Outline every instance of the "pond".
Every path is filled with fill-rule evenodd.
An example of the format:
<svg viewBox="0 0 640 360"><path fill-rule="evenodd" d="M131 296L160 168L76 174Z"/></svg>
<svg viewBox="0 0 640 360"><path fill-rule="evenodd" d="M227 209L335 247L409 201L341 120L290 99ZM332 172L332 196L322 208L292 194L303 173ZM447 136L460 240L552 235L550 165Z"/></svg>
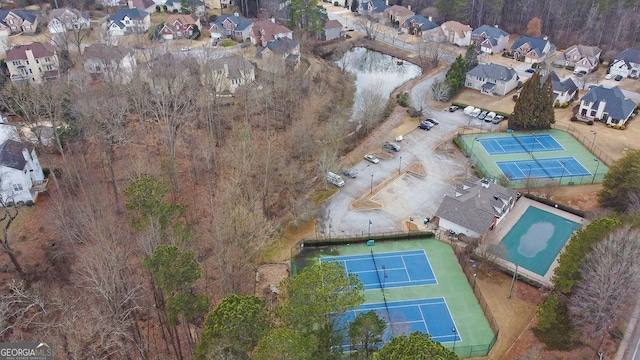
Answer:
<svg viewBox="0 0 640 360"><path fill-rule="evenodd" d="M346 71L356 75L356 92L354 102L354 106L360 102L362 97L369 96L374 92L386 101L394 89L408 81L421 75L422 71L419 67L415 65L388 55L361 47L356 47L345 53L343 57L335 63Z"/></svg>

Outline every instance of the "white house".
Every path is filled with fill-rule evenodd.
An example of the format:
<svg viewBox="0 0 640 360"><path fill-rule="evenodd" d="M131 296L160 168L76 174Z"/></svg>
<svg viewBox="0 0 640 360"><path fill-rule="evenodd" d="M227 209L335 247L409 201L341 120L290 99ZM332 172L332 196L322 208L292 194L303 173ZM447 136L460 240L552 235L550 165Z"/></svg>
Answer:
<svg viewBox="0 0 640 360"><path fill-rule="evenodd" d="M105 80L116 83L124 84L130 81L136 67L136 61L130 50L122 46L117 46L95 43L85 48L83 56L83 68L90 74L103 76Z"/></svg>
<svg viewBox="0 0 640 360"><path fill-rule="evenodd" d="M328 41L338 39L342 37L343 33L343 25L337 20L328 20L323 27L324 39Z"/></svg>
<svg viewBox="0 0 640 360"><path fill-rule="evenodd" d="M610 88L606 88L601 85L592 87L582 98L578 112L579 116L586 119L597 120L604 122L609 125L625 125L632 115L636 105L633 101L627 98L617 86Z"/></svg>
<svg viewBox="0 0 640 360"><path fill-rule="evenodd" d="M455 21L447 21L442 24L441 28L446 39L446 41L452 44L460 46L469 46L471 43L471 37L472 29L469 25L465 25L459 22Z"/></svg>
<svg viewBox="0 0 640 360"><path fill-rule="evenodd" d="M34 148L26 145L22 143L15 127L3 121L0 123L0 195L4 205L16 205L31 204L36 201L37 197L40 192L46 191L47 181L44 177L43 172Z"/></svg>
<svg viewBox="0 0 640 360"><path fill-rule="evenodd" d="M540 80L541 84L543 84L547 81L547 77L551 75L554 97L554 106L560 106L564 103L568 103L577 95L578 88L571 77L569 77L563 80L553 71L544 76Z"/></svg>
<svg viewBox="0 0 640 360"><path fill-rule="evenodd" d="M519 78L515 71L511 68L496 64L479 64L471 70L466 73L465 86L473 89L480 90L483 94L503 96L505 95L517 87Z"/></svg>
<svg viewBox="0 0 640 360"><path fill-rule="evenodd" d="M453 195L446 194L435 215L437 224L439 228L453 231L458 234L462 233L471 238L483 238L496 225L503 220L516 203L518 196L517 192L511 189L505 188L487 179L479 179L471 176L462 183L457 185Z"/></svg>
<svg viewBox="0 0 640 360"><path fill-rule="evenodd" d="M114 14L109 16L109 22L107 26L107 31L110 36L119 36L133 34L141 34L146 32L150 26L150 14L144 11L135 8L133 9L121 9Z"/></svg>
<svg viewBox="0 0 640 360"><path fill-rule="evenodd" d="M617 53L609 69L609 73L615 76L619 75L623 77L637 78L640 77L640 49L628 48L623 51L618 53Z"/></svg>
<svg viewBox="0 0 640 360"><path fill-rule="evenodd" d="M498 53L506 49L509 41L510 34L500 29L497 25L493 26L483 25L472 31L471 37L471 41L475 46L476 48L485 53L491 54Z"/></svg>
<svg viewBox="0 0 640 360"><path fill-rule="evenodd" d="M89 29L90 27L90 22L89 15L76 9L62 8L52 10L49 16L49 22L47 26L51 34L58 34L76 30Z"/></svg>
<svg viewBox="0 0 640 360"><path fill-rule="evenodd" d="M576 72L581 71L585 71L586 73L590 73L596 71L599 65L600 57L602 50L596 46L574 45L565 50L562 54L559 55L557 60L554 61L554 64L565 66L572 66Z"/></svg>

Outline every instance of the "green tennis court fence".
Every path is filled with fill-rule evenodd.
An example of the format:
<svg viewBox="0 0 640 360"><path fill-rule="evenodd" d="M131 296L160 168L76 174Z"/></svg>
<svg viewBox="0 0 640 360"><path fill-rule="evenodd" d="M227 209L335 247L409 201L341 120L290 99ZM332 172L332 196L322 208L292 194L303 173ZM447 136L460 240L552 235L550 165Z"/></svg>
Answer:
<svg viewBox="0 0 640 360"><path fill-rule="evenodd" d="M553 124L552 128L565 131L570 134L587 149L609 167L615 163L615 160L597 145L595 141L598 133L594 134L590 133L586 135L573 125Z"/></svg>

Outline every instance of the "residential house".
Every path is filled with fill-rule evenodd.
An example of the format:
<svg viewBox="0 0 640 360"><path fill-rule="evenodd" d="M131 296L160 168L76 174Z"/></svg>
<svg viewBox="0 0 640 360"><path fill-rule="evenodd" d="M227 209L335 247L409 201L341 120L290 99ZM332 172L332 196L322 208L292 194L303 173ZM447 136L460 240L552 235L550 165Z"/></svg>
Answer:
<svg viewBox="0 0 640 360"><path fill-rule="evenodd" d="M439 228L444 229L473 238L482 238L506 217L515 204L519 196L517 192L499 185L488 179L479 179L475 177L471 177L456 186L454 194L446 194L441 204L436 212L434 220Z"/></svg>
<svg viewBox="0 0 640 360"><path fill-rule="evenodd" d="M76 9L62 8L60 9L53 9L49 15L49 22L47 26L51 34L58 34L76 30L89 29L90 27L90 21L89 14Z"/></svg>
<svg viewBox="0 0 640 360"><path fill-rule="evenodd" d="M455 21L447 21L440 26L446 39L446 41L452 44L460 46L469 46L471 43L471 37L472 29L469 25L465 25L459 22Z"/></svg>
<svg viewBox="0 0 640 360"><path fill-rule="evenodd" d="M114 14L109 16L109 22L107 28L108 34L111 36L120 36L134 34L141 34L146 32L149 28L151 24L150 21L150 15L148 12L135 8L133 9L121 9Z"/></svg>
<svg viewBox="0 0 640 360"><path fill-rule="evenodd" d="M206 7L204 1L200 0L187 0L185 5L189 13L199 17L206 15ZM182 1L178 0L158 0L162 2L159 5L167 7L167 12L172 12L174 11L183 12L183 5Z"/></svg>
<svg viewBox="0 0 640 360"><path fill-rule="evenodd" d="M168 15L160 32L162 37L168 40L184 38L188 38L192 36L196 28L199 32L201 25L200 20L197 16L192 14L188 15L182 14L171 14Z"/></svg>
<svg viewBox="0 0 640 360"><path fill-rule="evenodd" d="M405 7L398 5L394 5L389 7L388 7L383 11L383 15L386 20L393 24L399 25L405 22L405 21L416 14L411 10L411 6Z"/></svg>
<svg viewBox="0 0 640 360"><path fill-rule="evenodd" d="M560 106L564 103L570 103L578 93L578 87L570 76L562 81L557 74L553 71L552 71L541 78L540 82L543 84L546 82L548 77L550 76L552 80L553 91L554 95L554 100L553 102L555 106Z"/></svg>
<svg viewBox="0 0 640 360"><path fill-rule="evenodd" d="M551 44L547 37L542 38L538 38L526 36L522 36L514 41L511 47L511 51L514 59L528 63L534 63L543 62L546 58L554 53L556 49L555 45Z"/></svg>
<svg viewBox="0 0 640 360"><path fill-rule="evenodd" d="M608 88L601 85L593 87L582 97L578 113L582 118L594 120L599 120L609 125L625 125L632 115L636 105L633 101L627 98L618 87Z"/></svg>
<svg viewBox="0 0 640 360"><path fill-rule="evenodd" d="M205 0L205 4L207 8L214 9L222 9L229 8L231 5L231 0Z"/></svg>
<svg viewBox="0 0 640 360"><path fill-rule="evenodd" d="M6 118L2 118L0 125L0 196L2 200L2 204L6 206L32 204L36 201L38 194L46 190L47 185L47 181L44 177L43 171L34 148L26 145L22 142L18 134L16 127L6 122Z"/></svg>
<svg viewBox="0 0 640 360"><path fill-rule="evenodd" d="M438 25L432 22L430 18L428 19L420 15L413 15L407 19L402 23L400 28L402 32L412 35L421 36L425 36L424 33L430 30L438 28Z"/></svg>
<svg viewBox="0 0 640 360"><path fill-rule="evenodd" d="M618 53L617 53L609 69L609 73L615 76L619 75L623 77L637 78L640 77L640 49L628 48Z"/></svg>
<svg viewBox="0 0 640 360"><path fill-rule="evenodd" d="M465 86L474 89L479 90L484 94L501 96L505 95L517 87L519 78L514 70L501 65L488 63L490 64L479 64L471 70L466 73Z"/></svg>
<svg viewBox="0 0 640 360"><path fill-rule="evenodd" d="M36 14L25 10L15 9L11 10L0 10L0 35L5 36L16 33L33 34L36 32L38 21Z"/></svg>
<svg viewBox="0 0 640 360"><path fill-rule="evenodd" d="M476 48L485 53L492 54L504 51L508 45L510 34L500 29L497 25L493 26L483 25L471 31L471 41L475 46Z"/></svg>
<svg viewBox="0 0 640 360"><path fill-rule="evenodd" d="M57 79L59 75L59 65L56 50L51 44L35 42L28 45L20 45L12 48L6 52L6 63L10 74L10 78L13 83L27 83L29 82L38 84L44 81Z"/></svg>
<svg viewBox="0 0 640 360"><path fill-rule="evenodd" d="M300 56L300 47L298 42L285 37L269 43L266 46L258 47L256 55L257 64L260 69L271 73L282 73L288 70L295 70L299 64Z"/></svg>
<svg viewBox="0 0 640 360"><path fill-rule="evenodd" d="M276 23L274 17L269 20L258 20L253 23L250 39L252 44L258 46L265 46L270 42L286 37L293 40L292 32L293 31L284 26Z"/></svg>
<svg viewBox="0 0 640 360"><path fill-rule="evenodd" d="M585 71L586 73L590 73L596 71L599 65L601 52L601 49L595 46L573 45L560 54L554 62L555 65L574 67L574 71Z"/></svg>
<svg viewBox="0 0 640 360"><path fill-rule="evenodd" d="M242 17L241 18L237 12L233 15L229 15L225 14L218 17L215 22L211 25L210 30L211 37L215 39L226 38L231 38L240 42L250 39L253 26L253 22L249 19Z"/></svg>
<svg viewBox="0 0 640 360"><path fill-rule="evenodd" d="M156 3L152 0L127 0L127 7L130 9L136 9L147 12L148 13L152 13L156 12Z"/></svg>
<svg viewBox="0 0 640 360"><path fill-rule="evenodd" d="M382 17L384 12L388 7L388 3L383 0L351 0L349 3L349 8L351 8L351 3L354 1L358 1L357 12L360 14L364 14L369 15L375 17Z"/></svg>
<svg viewBox="0 0 640 360"><path fill-rule="evenodd" d="M101 76L107 81L122 84L128 83L131 79L137 65L136 61L130 50L125 47L95 43L85 48L83 56L83 64L85 71L95 76Z"/></svg>
<svg viewBox="0 0 640 360"><path fill-rule="evenodd" d="M328 41L338 39L342 37L343 33L343 25L337 20L328 20L325 24L323 28L323 32L324 40Z"/></svg>
<svg viewBox="0 0 640 360"><path fill-rule="evenodd" d="M214 82L212 85L215 90L215 95L220 96L230 95L234 94L238 87L250 84L255 81L255 70L253 65L243 57L239 55L233 55L211 60L207 64L211 69L213 76L212 81Z"/></svg>

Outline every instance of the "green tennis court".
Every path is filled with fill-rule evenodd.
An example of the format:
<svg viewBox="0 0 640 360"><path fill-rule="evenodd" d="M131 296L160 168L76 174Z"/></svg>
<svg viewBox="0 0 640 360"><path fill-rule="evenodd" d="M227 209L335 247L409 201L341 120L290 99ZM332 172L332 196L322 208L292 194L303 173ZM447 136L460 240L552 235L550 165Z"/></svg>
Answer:
<svg viewBox="0 0 640 360"><path fill-rule="evenodd" d="M601 183L609 168L572 136L567 132L553 129L531 132L515 132L460 135L456 141L464 152L470 156L473 165L482 177L496 178L505 177L511 181L511 187L520 188L531 186L530 181L538 181L537 186L544 186L551 182L562 185Z"/></svg>
<svg viewBox="0 0 640 360"><path fill-rule="evenodd" d="M365 244L336 245L316 248L307 245L292 261L292 267L295 272L322 259L335 259L351 266L365 279L369 289L364 291L365 301L363 308L378 307L386 301L390 307L418 303L425 309L436 309L435 313L425 315L424 323L428 329L433 329L434 333L445 347L452 349L455 337L455 352L462 357L486 356L495 342L495 336L466 278L450 245L432 238L420 240L400 240L377 242L372 247ZM406 325L413 320L400 316L392 316L387 331L394 335L408 332L415 327ZM388 277L383 281L398 282L398 286L380 286L376 273L383 279L386 268ZM424 303L432 302L439 298L438 304L445 304L449 314L432 304L425 308ZM377 267L372 269L371 250L375 255ZM453 329L451 324L455 324L456 334L449 334L445 329ZM429 265L431 271L424 269L425 274L418 274L425 264ZM401 260L413 259L413 262L400 265ZM391 275L390 269L397 269L399 274ZM406 269L409 277L405 278L402 274Z"/></svg>

